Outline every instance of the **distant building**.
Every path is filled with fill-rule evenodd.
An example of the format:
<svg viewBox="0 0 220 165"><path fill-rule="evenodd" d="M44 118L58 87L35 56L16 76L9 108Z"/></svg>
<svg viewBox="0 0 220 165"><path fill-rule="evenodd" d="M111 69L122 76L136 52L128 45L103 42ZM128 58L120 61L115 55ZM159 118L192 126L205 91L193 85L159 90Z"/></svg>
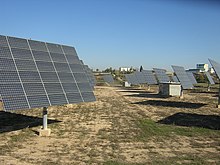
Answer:
<svg viewBox="0 0 220 165"><path fill-rule="evenodd" d="M201 73L202 72L207 72L209 70L208 65L209 64L205 64L201 63L200 64L196 64L196 69L199 69Z"/></svg>
<svg viewBox="0 0 220 165"><path fill-rule="evenodd" d="M120 67L119 70L121 72L131 72L132 70L132 68L128 67Z"/></svg>

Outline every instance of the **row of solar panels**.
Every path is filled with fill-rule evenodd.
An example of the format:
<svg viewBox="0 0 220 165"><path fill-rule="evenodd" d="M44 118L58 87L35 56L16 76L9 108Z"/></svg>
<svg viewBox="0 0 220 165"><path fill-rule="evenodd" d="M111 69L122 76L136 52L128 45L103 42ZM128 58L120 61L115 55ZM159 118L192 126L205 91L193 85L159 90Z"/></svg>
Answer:
<svg viewBox="0 0 220 165"><path fill-rule="evenodd" d="M95 101L95 97L93 93L93 88L95 84L95 79L91 71L88 66L83 64L83 62L79 60L75 48L70 46L37 41L0 35L0 94L3 102L4 110L8 110L27 109L39 107L45 107L55 105Z"/></svg>
<svg viewBox="0 0 220 165"><path fill-rule="evenodd" d="M170 77L166 74L166 70L162 69L154 68L152 72L151 70L143 70L140 72L137 71L131 74L125 74L125 77L128 82L129 83L135 85L141 84L145 84L145 83L150 85L155 84L163 83L168 82L180 82L184 90L185 89L191 89L194 87L193 84L197 84L197 82L194 76L193 72L187 71L185 71L184 67L178 66L172 66L173 70L174 70L175 76ZM210 83L211 84L215 84L209 72L205 72L205 74L207 77ZM211 62L210 60L210 62L213 66L213 61ZM154 70L155 75L153 72Z"/></svg>

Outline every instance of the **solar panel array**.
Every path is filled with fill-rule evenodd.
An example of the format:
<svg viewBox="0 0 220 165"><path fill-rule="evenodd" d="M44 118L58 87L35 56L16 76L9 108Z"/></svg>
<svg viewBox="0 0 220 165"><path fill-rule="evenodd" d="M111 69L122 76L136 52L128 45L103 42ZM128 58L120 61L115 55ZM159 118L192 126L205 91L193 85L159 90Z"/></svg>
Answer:
<svg viewBox="0 0 220 165"><path fill-rule="evenodd" d="M72 103L95 101L94 95L87 78L82 64L81 64L74 47L50 43L5 36L0 36L0 92L3 103L4 109L5 110L29 109L39 107L46 107L54 105L60 105Z"/></svg>
<svg viewBox="0 0 220 165"><path fill-rule="evenodd" d="M142 70L141 72L144 76L145 79L148 85L149 84L150 85L157 84L157 81L151 70Z"/></svg>
<svg viewBox="0 0 220 165"><path fill-rule="evenodd" d="M91 87L94 89L94 87L96 84L96 80L94 75L92 71L88 66L89 65L83 65L84 70L86 74Z"/></svg>
<svg viewBox="0 0 220 165"><path fill-rule="evenodd" d="M214 69L216 74L217 74L217 75L220 80L220 64L213 60L209 59L209 61Z"/></svg>
<svg viewBox="0 0 220 165"><path fill-rule="evenodd" d="M193 85L188 76L184 68L180 66L172 66L173 69L178 79L181 84L183 89L192 89L193 87Z"/></svg>
<svg viewBox="0 0 220 165"><path fill-rule="evenodd" d="M205 74L207 77L210 84L215 84L215 83L210 74L208 73L210 72L205 72Z"/></svg>
<svg viewBox="0 0 220 165"><path fill-rule="evenodd" d="M176 76L172 76L173 83L174 82L179 82L178 78Z"/></svg>
<svg viewBox="0 0 220 165"><path fill-rule="evenodd" d="M125 74L125 77L128 82L129 83L135 85L139 85L139 83L135 75L133 74Z"/></svg>
<svg viewBox="0 0 220 165"><path fill-rule="evenodd" d="M154 68L153 69L159 82L160 83L169 82L170 80L170 79L166 73L166 70L162 69Z"/></svg>
<svg viewBox="0 0 220 165"><path fill-rule="evenodd" d="M147 83L146 80L146 79L143 74L142 72L137 71L133 73L136 77L137 80L139 84L142 84Z"/></svg>
<svg viewBox="0 0 220 165"><path fill-rule="evenodd" d="M108 84L114 83L114 79L113 79L112 75L103 75L103 78L105 82L110 83Z"/></svg>
<svg viewBox="0 0 220 165"><path fill-rule="evenodd" d="M186 71L187 74L192 84L197 84L197 82L195 78L193 73L189 71Z"/></svg>

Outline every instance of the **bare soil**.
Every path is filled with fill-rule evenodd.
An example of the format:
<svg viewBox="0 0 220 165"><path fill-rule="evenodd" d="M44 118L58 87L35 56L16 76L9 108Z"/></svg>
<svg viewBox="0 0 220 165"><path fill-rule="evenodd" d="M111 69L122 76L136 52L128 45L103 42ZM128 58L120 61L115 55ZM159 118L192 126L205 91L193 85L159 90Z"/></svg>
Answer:
<svg viewBox="0 0 220 165"><path fill-rule="evenodd" d="M153 87L149 90L146 88L133 88L127 89L120 87L108 87L100 86L95 88L96 102L62 106L49 107L49 123L48 127L53 131L50 137L38 137L37 132L40 128L42 123L41 114L41 109L35 109L27 111L20 111L9 113L1 111L0 116L0 164L5 165L53 164L158 164L220 164L220 109L216 108L217 99L215 92L207 92L201 93L185 91L183 99L176 97L163 98L157 94L157 88ZM144 131L145 128L139 124L143 121L148 121L154 125L148 129L153 134ZM170 131L168 134L166 130Z"/></svg>

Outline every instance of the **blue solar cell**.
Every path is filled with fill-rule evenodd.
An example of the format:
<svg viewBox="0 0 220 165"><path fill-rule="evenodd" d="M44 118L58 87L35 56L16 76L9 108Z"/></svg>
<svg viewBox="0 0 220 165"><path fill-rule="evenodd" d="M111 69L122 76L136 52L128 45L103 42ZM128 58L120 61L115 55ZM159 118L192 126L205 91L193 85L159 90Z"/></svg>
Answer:
<svg viewBox="0 0 220 165"><path fill-rule="evenodd" d="M215 82L214 81L209 73L210 72L205 72L206 75L210 84L215 84Z"/></svg>
<svg viewBox="0 0 220 165"><path fill-rule="evenodd" d="M0 58L0 70L9 71L16 71L16 69L14 61L12 59Z"/></svg>
<svg viewBox="0 0 220 165"><path fill-rule="evenodd" d="M22 81L23 83L27 82L25 83L30 82L34 82L41 83L41 78L40 80L39 72L35 71L19 71L19 74Z"/></svg>
<svg viewBox="0 0 220 165"><path fill-rule="evenodd" d="M57 73L58 72L64 72L71 73L71 71L69 65L66 63L59 63L58 62L54 63Z"/></svg>
<svg viewBox="0 0 220 165"><path fill-rule="evenodd" d="M173 69L178 79L181 84L181 85L183 88L184 89L192 89L193 87L193 85L188 76L184 68L180 66L172 66Z"/></svg>
<svg viewBox="0 0 220 165"><path fill-rule="evenodd" d="M52 62L37 61L36 62L37 66L39 71L41 72L42 71L55 72L55 70Z"/></svg>
<svg viewBox="0 0 220 165"><path fill-rule="evenodd" d="M64 54L56 53L50 53L50 55L52 59L53 62L61 62L66 63L67 61L66 60L66 56L65 58Z"/></svg>
<svg viewBox="0 0 220 165"><path fill-rule="evenodd" d="M31 40L28 40L29 44L31 48L31 50L42 51L47 52L47 48L45 43L43 42Z"/></svg>
<svg viewBox="0 0 220 165"><path fill-rule="evenodd" d="M170 79L166 73L166 70L162 69L154 68L153 69L159 82L160 83L169 82L170 80Z"/></svg>
<svg viewBox="0 0 220 165"><path fill-rule="evenodd" d="M103 75L103 78L105 82L110 83L114 83L114 79L113 79L112 75Z"/></svg>
<svg viewBox="0 0 220 165"><path fill-rule="evenodd" d="M56 72L40 72L41 77L43 82L45 83L50 82L55 82L59 83L59 79Z"/></svg>
<svg viewBox="0 0 220 165"><path fill-rule="evenodd" d="M0 47L0 57L3 58L8 58L12 59L12 57L10 49L7 47Z"/></svg>
<svg viewBox="0 0 220 165"><path fill-rule="evenodd" d="M76 103L83 102L82 98L80 94L81 93L68 93L66 94L68 102L74 104L72 103ZM94 97L94 95L89 96L92 97Z"/></svg>
<svg viewBox="0 0 220 165"><path fill-rule="evenodd" d="M63 93L63 90L60 83L45 83L44 86L45 84L46 92L49 94L54 94L59 93L57 94L62 93Z"/></svg>
<svg viewBox="0 0 220 165"><path fill-rule="evenodd" d="M25 96L14 96L10 97L3 97L2 99L4 107L4 110L8 110L7 111L11 110L15 110L28 109L30 108L28 104L27 100Z"/></svg>
<svg viewBox="0 0 220 165"><path fill-rule="evenodd" d="M30 105L30 108L45 107L51 106L50 105L49 101L46 95L33 95L31 96L27 96L28 101Z"/></svg>
<svg viewBox="0 0 220 165"><path fill-rule="evenodd" d="M156 79L151 70L143 70L141 71L145 78L148 85L149 84L150 85L157 84L157 83Z"/></svg>
<svg viewBox="0 0 220 165"><path fill-rule="evenodd" d="M51 60L50 56L48 52L39 51L35 51L33 50L32 52L35 60L38 61L52 62L51 61Z"/></svg>
<svg viewBox="0 0 220 165"><path fill-rule="evenodd" d="M36 65L35 64L33 60L27 60L15 59L15 62L18 70L21 71L37 71Z"/></svg>
<svg viewBox="0 0 220 165"><path fill-rule="evenodd" d="M63 53L61 46L61 45L50 43L46 43L47 47L49 51L49 52L54 53Z"/></svg>
<svg viewBox="0 0 220 165"><path fill-rule="evenodd" d="M33 60L33 58L30 50L26 49L12 48L11 47L12 54L15 59L22 59L23 60L24 59L29 60Z"/></svg>
<svg viewBox="0 0 220 165"><path fill-rule="evenodd" d="M7 41L6 36L4 36L0 35L0 46L3 47L8 47L8 42Z"/></svg>
<svg viewBox="0 0 220 165"><path fill-rule="evenodd" d="M217 74L217 75L220 80L220 64L213 60L209 59L209 61L214 69L216 74Z"/></svg>
<svg viewBox="0 0 220 165"><path fill-rule="evenodd" d="M29 46L27 40L25 39L13 37L8 37L9 44L11 48L18 48L29 49Z"/></svg>
<svg viewBox="0 0 220 165"><path fill-rule="evenodd" d="M63 88L66 94L67 93L79 93L79 89L77 87L76 83L62 83Z"/></svg>
<svg viewBox="0 0 220 165"><path fill-rule="evenodd" d="M66 96L62 93L60 94L52 94L48 95L51 105L60 105L67 104L68 103L66 99Z"/></svg>

